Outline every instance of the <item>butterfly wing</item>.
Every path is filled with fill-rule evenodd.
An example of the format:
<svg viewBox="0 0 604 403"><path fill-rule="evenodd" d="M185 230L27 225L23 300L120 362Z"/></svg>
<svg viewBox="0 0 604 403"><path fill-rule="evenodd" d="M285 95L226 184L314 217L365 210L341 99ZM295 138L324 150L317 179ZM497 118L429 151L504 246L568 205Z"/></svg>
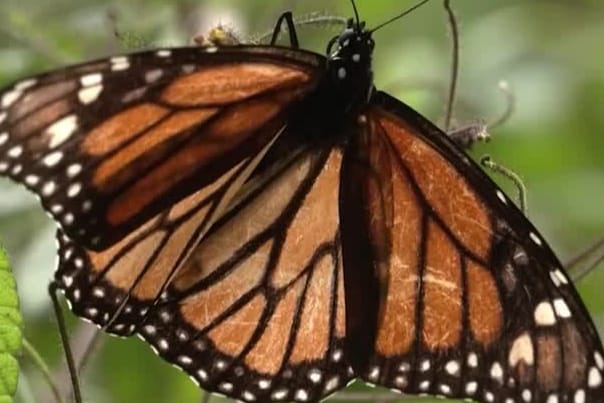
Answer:
<svg viewBox="0 0 604 403"><path fill-rule="evenodd" d="M158 237L157 223L141 229L121 242L125 244L142 238L136 246L121 247L102 258L107 264L97 265L94 251L86 251L68 242L63 244L61 256L71 249L69 259L61 262L57 276L77 313L103 325L112 317L126 292L123 278L128 277L129 284L139 277L127 303L107 330L121 334L139 332L164 359L180 367L205 389L246 401L314 401L337 390L353 376L343 353L344 325L344 298L338 206L338 187L342 156L341 150L333 145L311 148L291 144L292 134L287 128L269 151L263 161L223 215L193 250L161 297L154 302L148 297L157 296L168 275L165 256L174 255L173 238L191 238L186 229L198 226L200 211L208 207L198 198L194 203L182 201L163 217L183 217L180 226L164 224L160 226L166 234ZM147 267L142 275L131 268L134 257L145 260L136 262L136 267ZM91 274L98 274L94 284L90 283ZM70 278L68 285L64 280L66 275ZM167 228L173 228L171 238ZM158 252L158 244L165 249Z"/></svg>
<svg viewBox="0 0 604 403"><path fill-rule="evenodd" d="M69 238L62 230L57 231L59 263L55 276L56 282L65 293L74 312L105 328L109 332L121 335L131 335L144 318L149 308L153 306L198 242L217 219L274 143L276 137L260 151L245 158L210 185L206 186L154 216L127 236L109 247L98 251L87 248ZM273 136L277 137L283 132L283 128Z"/></svg>
<svg viewBox="0 0 604 403"><path fill-rule="evenodd" d="M345 334L345 314L338 204L338 192L342 155L338 147L327 146L305 149L282 161L285 154L277 144L267 155L268 164L253 176L251 184L204 238L169 287L165 298L150 313L139 332L164 358L180 367L205 389L245 401L316 401L342 387L353 375L342 351Z"/></svg>
<svg viewBox="0 0 604 403"><path fill-rule="evenodd" d="M351 144L352 159L361 167L350 180L362 183L365 223L370 235L374 274L380 294L375 332L366 338L373 341L373 353L362 373L365 380L407 393L423 393L493 402L516 401L599 401L604 394L602 346L590 317L556 257L535 229L490 179L437 128L408 107L384 93L378 93L359 119L359 138Z"/></svg>
<svg viewBox="0 0 604 403"><path fill-rule="evenodd" d="M110 58L63 69L19 82L0 91L0 172L25 185L40 198L45 208L61 226L64 233L79 244L98 250L105 249L181 199L211 184L250 155L259 152L284 124L288 108L315 87L324 58L312 53L268 47L231 47L218 49L211 47L160 50Z"/></svg>

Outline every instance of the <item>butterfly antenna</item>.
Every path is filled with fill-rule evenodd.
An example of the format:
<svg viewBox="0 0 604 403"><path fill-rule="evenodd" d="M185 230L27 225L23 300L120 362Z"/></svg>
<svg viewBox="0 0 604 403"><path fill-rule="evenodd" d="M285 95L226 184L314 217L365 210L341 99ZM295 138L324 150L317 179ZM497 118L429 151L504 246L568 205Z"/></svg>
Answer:
<svg viewBox="0 0 604 403"><path fill-rule="evenodd" d="M423 0L418 3L400 14L390 19L370 30L369 29L369 33L372 33L393 22L401 18L410 13L416 9L420 7L426 3L431 0Z"/></svg>
<svg viewBox="0 0 604 403"><path fill-rule="evenodd" d="M355 0L351 0L351 2L353 9L355 17L357 27L358 26L360 26L360 19L359 15L358 10L354 1Z"/></svg>

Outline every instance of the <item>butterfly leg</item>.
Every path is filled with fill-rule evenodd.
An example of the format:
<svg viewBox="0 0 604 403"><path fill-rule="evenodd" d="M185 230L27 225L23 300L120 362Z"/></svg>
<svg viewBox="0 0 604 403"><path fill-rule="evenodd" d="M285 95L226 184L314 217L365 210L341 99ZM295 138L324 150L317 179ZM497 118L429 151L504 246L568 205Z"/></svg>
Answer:
<svg viewBox="0 0 604 403"><path fill-rule="evenodd" d="M270 44L275 45L277 41L278 37L281 32L282 26L284 22L287 24L289 34L290 42L291 47L296 49L299 48L299 42L297 36L295 25L291 11L287 11L282 14L277 21L272 36Z"/></svg>
<svg viewBox="0 0 604 403"><path fill-rule="evenodd" d="M74 400L77 403L82 403L82 398L79 384L79 380L75 363L69 341L66 328L64 316L59 303L58 298L59 284L53 281L49 285L48 290L53 304L53 308L57 319L61 342L63 346L68 367L72 384Z"/></svg>

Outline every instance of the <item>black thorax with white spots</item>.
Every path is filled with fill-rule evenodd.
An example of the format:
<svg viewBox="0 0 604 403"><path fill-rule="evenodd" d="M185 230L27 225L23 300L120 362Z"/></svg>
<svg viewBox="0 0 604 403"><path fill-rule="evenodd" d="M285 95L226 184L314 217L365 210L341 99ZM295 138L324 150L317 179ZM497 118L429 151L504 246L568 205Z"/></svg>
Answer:
<svg viewBox="0 0 604 403"><path fill-rule="evenodd" d="M372 55L374 47L374 42L369 31L365 30L365 24L349 20L347 28L339 36L332 39L328 46L328 78L335 96L341 100L346 100L341 104L347 106L347 111L365 104L369 99L373 91Z"/></svg>

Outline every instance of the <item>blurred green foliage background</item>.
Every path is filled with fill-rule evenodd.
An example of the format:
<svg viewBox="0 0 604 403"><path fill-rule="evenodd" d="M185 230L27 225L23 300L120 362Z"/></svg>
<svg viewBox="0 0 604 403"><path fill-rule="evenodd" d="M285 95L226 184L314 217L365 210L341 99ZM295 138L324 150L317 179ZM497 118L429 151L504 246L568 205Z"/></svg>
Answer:
<svg viewBox="0 0 604 403"><path fill-rule="evenodd" d="M514 112L505 125L493 131L493 142L476 147L473 154L477 159L486 153L521 175L528 189L529 216L564 262L604 234L604 2L596 0L494 1L453 0L461 25L461 71L459 100L455 115L458 126L483 118L489 121L499 116L507 103L496 85L502 78L508 81L516 98ZM322 15L350 16L352 11L348 1L303 0L180 0L176 1L26 0L1 0L0 5L0 87L17 78L97 57L131 51L142 47L177 46L190 43L190 37L220 23L233 28L245 39L270 30L278 14L290 8L300 17L317 11ZM376 33L375 73L377 86L388 91L436 121L442 117L450 63L451 46L441 0L435 0L409 16ZM54 228L33 196L2 178L0 182L0 239L7 248L15 268L25 319L25 333L54 368L60 368L62 354L46 290L54 265ZM186 376L158 359L145 344L137 339L122 340L104 336L84 372L83 387L87 402L198 402L203 394ZM600 331L604 335L604 264L577 285ZM27 359L23 360L18 402L51 402L48 389ZM385 0L357 1L361 15L371 27L399 13L409 2ZM338 32L334 26L303 28L299 33L303 47L322 52L328 39ZM112 16L126 40L116 40L108 17ZM82 322L68 314L73 334L82 333ZM516 191L507 181L495 178L511 195ZM370 391L358 383L348 390ZM406 401L432 401L411 398Z"/></svg>

